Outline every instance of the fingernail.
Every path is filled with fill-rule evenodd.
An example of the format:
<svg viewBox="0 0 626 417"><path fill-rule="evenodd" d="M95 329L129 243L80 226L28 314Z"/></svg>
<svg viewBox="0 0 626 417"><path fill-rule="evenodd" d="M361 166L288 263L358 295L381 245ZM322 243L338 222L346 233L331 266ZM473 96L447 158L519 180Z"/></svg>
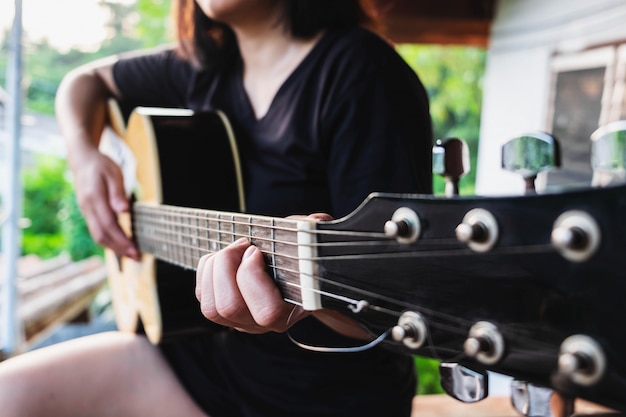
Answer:
<svg viewBox="0 0 626 417"><path fill-rule="evenodd" d="M233 242L232 245L243 245L245 243L249 243L249 242L248 238L242 237Z"/></svg>
<svg viewBox="0 0 626 417"><path fill-rule="evenodd" d="M243 259L249 258L251 256L258 250L256 246L251 245L251 246L247 248L245 252L244 251Z"/></svg>
<svg viewBox="0 0 626 417"><path fill-rule="evenodd" d="M112 207L115 212L118 213L124 212L128 210L128 201L124 200L117 199L112 202Z"/></svg>

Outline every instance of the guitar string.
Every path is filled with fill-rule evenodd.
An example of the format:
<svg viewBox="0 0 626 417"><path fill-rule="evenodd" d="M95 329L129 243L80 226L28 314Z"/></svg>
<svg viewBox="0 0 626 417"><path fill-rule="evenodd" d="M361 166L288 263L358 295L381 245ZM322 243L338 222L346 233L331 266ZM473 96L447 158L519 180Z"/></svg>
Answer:
<svg viewBox="0 0 626 417"><path fill-rule="evenodd" d="M302 244L297 242L273 239L236 231L236 225L263 230L271 230L273 234L277 231L305 233L317 235L338 235L353 237L372 237L380 240L372 241L338 241L307 244L314 247L351 246L372 246L381 244L381 239L386 243L397 243L397 247L408 247L407 245L395 241L393 237L386 236L384 233L370 232L342 231L310 230L302 231L292 228L269 226L261 224L251 226L249 222L219 219L215 220L199 218L200 219L218 223L218 228L204 227L199 227L208 237L198 237L200 241L210 242L223 247L242 237L257 241L273 242L279 244L297 246ZM418 241L420 248L428 246L447 245L454 246L458 251L457 255L476 255L476 253L462 244L455 238L426 238ZM549 243L541 244L521 246L497 247L493 249L491 253L506 254L537 252L555 251ZM166 235L179 236L192 236L182 230L185 224L180 221L170 221L161 219L155 222L138 216L136 224L145 225L154 231L162 230L149 224L158 224L170 226L179 226L179 230L174 230ZM431 256L439 254L433 251L420 250L416 251L396 253L401 256ZM230 241L223 240L219 237L226 231L219 227L222 224L231 227L231 231L227 234L232 237ZM340 259L346 259L360 255L340 255ZM441 255L450 256L449 249L441 250ZM211 239L210 234L217 234L219 239ZM377 254L365 254L369 257ZM388 256L387 252L383 256ZM329 257L325 259L333 259Z"/></svg>
<svg viewBox="0 0 626 417"><path fill-rule="evenodd" d="M295 344L304 348L311 350L331 352L354 352L364 350L374 346L387 337L391 330L389 329L370 342L362 346L345 348L312 346L304 344L295 340L290 336L289 336ZM199 236L198 229L204 229L203 232L211 233L212 232L219 235L224 231L221 228L213 229L199 227L199 219L201 218L205 220L204 216L191 216L188 214L183 217L188 219L187 225L191 223L191 218L196 219L196 231L195 236L183 233L181 236L180 226L174 233L179 237L180 241L187 241L191 243L195 241L206 241L208 249L208 243L215 240L213 239L205 239ZM236 237L252 237L250 231L246 234L242 233L238 234L234 232L235 228L235 224L244 224L240 221L227 221L220 218L220 216L215 220L218 224L225 223L230 223L231 229L230 235L234 241ZM448 330L448 332L454 331L460 335L464 333L450 326L443 326L431 321L430 326ZM318 290L313 290L328 297L342 297L340 296ZM180 222L175 222L167 221L164 223L169 223L168 226L182 225L183 230L186 224ZM187 248L199 250L199 245L197 246L192 244ZM275 220L272 220L272 225L270 228L272 231L272 235L275 231L276 227L273 226ZM230 242L217 241L217 245L221 246ZM170 228L166 227L165 235L171 235ZM391 310L385 309L389 315L390 314L396 316L399 314L391 312ZM248 229L250 229L251 217L249 217L247 223ZM271 250L271 256L273 257L277 256L275 250ZM273 246L276 244L275 239L269 239ZM187 265L186 257L183 257L183 264ZM284 244L295 245L291 242L281 242ZM370 306L370 308L380 310L384 309ZM334 244L345 245L344 243L338 242ZM274 269L281 269L276 266L274 261ZM283 228L283 230L290 230L294 231L297 229L287 229ZM184 254L192 252L182 250ZM288 283L298 287L302 287L292 283ZM335 283L327 282L329 284L336 285ZM179 241L179 248L186 245L180 245ZM379 237L382 235L378 234L375 236ZM369 241L364 244L371 244ZM423 308L421 313L425 313ZM351 302L355 303L356 299ZM178 213L179 217L182 213ZM259 227L259 225L255 225L255 227ZM153 232L157 229L153 228ZM318 279L322 279L321 277L317 277ZM456 321L460 323L460 319ZM286 271L282 268L284 273ZM355 287L353 290L357 290Z"/></svg>
<svg viewBox="0 0 626 417"><path fill-rule="evenodd" d="M193 268L201 256L204 255L203 249L206 249L206 253L210 253L209 242L219 245L226 245L232 242L219 242L213 239L198 237L198 234L192 235L182 233L179 231L174 231L170 232L166 230L165 235L172 234L172 233L178 237L177 248L182 250L183 256L177 255L171 255L178 260L182 259L179 263L187 267ZM294 261L298 261L303 258L289 254L275 252L274 245L278 242L274 239L266 240L272 243L272 250L266 250L260 248L262 252L273 259L279 258L288 258ZM355 257L358 259L363 258L365 255L341 255L337 256L323 256L306 259L307 260L324 260L347 259ZM162 248L167 252L171 252L168 245L171 241L171 239L160 238L152 235L152 241L159 241L164 244ZM379 256L388 258L399 256L395 253L383 253L377 254L369 253L366 257ZM401 253L400 256L415 257L419 255L414 252L409 252L405 253ZM295 249L297 244L290 242L280 242L285 245L290 245ZM422 255L432 257L433 251L424 251ZM191 252L195 252L195 258L187 260L187 256L191 256ZM379 242L366 242L373 246L381 243ZM448 255L450 250L440 252L444 255ZM335 242L335 244L344 244L341 246L348 246L343 242ZM272 262L272 267L277 268L276 262ZM197 242L205 242L204 248ZM543 247L538 247L537 250L543 250Z"/></svg>
<svg viewBox="0 0 626 417"><path fill-rule="evenodd" d="M456 334L462 338L466 338L467 330L473 323L472 321L460 319L460 318L431 309L420 307L410 303L404 302L391 298L368 292L359 288L334 282L322 277L316 276L315 278L323 282L328 286L342 287L369 297L370 300L375 298L415 311L419 312L429 318L429 328L445 331L448 334ZM348 302L350 304L357 305L359 301L326 291L308 288L308 290L326 297ZM374 305L369 304L367 308L399 318L400 313L390 309ZM297 271L284 268L276 267L280 272L297 274ZM290 286L301 290L302 286L292 282L285 283ZM439 320L447 321L451 324L446 324L438 321ZM296 301L292 300L289 302L302 305ZM543 346L545 345L535 343L535 345ZM441 348L436 349L441 353ZM451 360L441 357L440 359Z"/></svg>
<svg viewBox="0 0 626 417"><path fill-rule="evenodd" d="M326 247L350 248L361 247L385 247L388 251L353 254L327 255L312 257L304 259L296 253L300 243L256 236L252 237L245 234L233 233L231 240L225 241L211 238L211 233L221 235L217 229L202 229L207 236L201 236L196 232L186 232L179 230L171 230L167 227L151 226L149 236L138 236L138 242L153 242L154 250L159 250L171 252L171 246L182 251L182 256L178 254L177 259L183 259L183 264L186 256L195 253L198 259L203 255L213 253L233 243L236 238L243 237L249 238L263 252L274 259L278 257L292 260L321 261L373 259L378 258L388 259L413 258L427 258L457 256L477 256L477 253L468 248L438 249L428 249L429 245L423 244L414 250L389 251L389 244L396 245L397 248L412 248L404 244L387 240L353 242L337 241L328 245L324 242L306 245L319 248ZM499 248L492 250L491 255L504 255L554 252L554 248L548 244ZM289 253L285 250L281 252L276 251L277 244L293 251L293 253ZM260 245L259 243L270 244L269 250ZM150 243L146 243L146 247L151 247ZM170 237L176 237L175 241Z"/></svg>
<svg viewBox="0 0 626 417"><path fill-rule="evenodd" d="M223 224L231 227L231 242L223 241L219 238L216 243L220 244L229 244L241 237L245 237L256 240L269 240L261 236L235 232L237 225L262 230L267 229L271 230L273 234L277 231L306 233L320 235L336 235L354 237L372 237L378 239L384 239L388 242L394 242L393 238L379 232L338 231L320 230L316 229L303 231L296 228L274 226L275 218L258 216L249 216L234 214L229 214L232 220L222 220L223 213L203 210L183 208L172 206L154 206L136 203L137 207L155 212L160 212L164 211L175 214L180 218L192 218L198 221L202 220L207 223L217 223L217 228L205 227L201 229L207 234L216 233L220 236L225 231L219 226ZM430 238L419 240L420 246L433 245L448 245L453 243L467 254L475 254L475 252L468 250L455 238ZM526 253L533 252L553 251L551 244L539 244L539 245L499 248L493 250L501 252L503 249L511 253L522 251ZM181 221L171 221L163 220L164 214L156 216L162 219L156 223L162 223L181 228L183 224ZM311 244L317 246L339 246L346 247L346 242L325 242ZM377 245L379 241L372 242L368 241L350 241L349 245L356 246ZM259 224L251 225L251 218L262 219L271 223L269 225ZM289 219L281 219L285 223L297 224L297 220ZM272 240L277 243L297 245L297 242L280 241ZM218 218L207 217L207 213L212 214ZM246 219L245 222L234 218ZM200 211L201 215L193 214ZM433 255L429 251L426 255ZM180 230L175 232L179 234Z"/></svg>
<svg viewBox="0 0 626 417"><path fill-rule="evenodd" d="M165 260L173 261L178 265L185 268L194 269L199 260L199 258L189 261L187 261L179 256L180 255L173 254L171 250L166 250L164 254L161 250L155 250L157 257L160 255ZM349 286L340 284L319 276L314 276L318 281L323 282L328 286L343 287L350 290L358 292L371 298L374 297L381 298L377 295L372 293L367 293L363 290L356 287ZM270 268L287 275L299 275L298 270L282 267L275 264ZM325 292L315 289L308 289L322 295L333 298L340 299L343 297L342 296ZM273 253L261 249L261 252L269 256L284 258L285 255ZM302 290L301 285L288 281L285 284L298 289ZM431 314L436 313L433 311L428 311L425 309L421 309L421 312ZM390 298L385 301L398 304L398 300L395 300ZM348 300L344 298L344 301L349 301L353 304L357 304L359 300ZM297 259L296 257L292 257L293 260Z"/></svg>
<svg viewBox="0 0 626 417"><path fill-rule="evenodd" d="M186 236L182 236L182 238L187 238L190 242L206 240L211 241L213 239L205 239L199 236L198 230L203 228L199 228L197 227L200 220L206 221L205 216L192 216L188 215L182 216L187 219L187 224L191 225L192 220L196 220L196 233L194 237L190 234ZM236 237L240 235L234 232L236 224L243 224L238 221L234 221L235 215L230 216L234 220L227 221L222 218L221 214L217 220L208 219L208 221L216 221L219 223L225 223L231 225L231 234ZM186 251L182 248L178 247L182 249L183 257L183 263L186 264L190 262L193 257L190 252ZM427 309L420 308L420 312L427 314L430 316L440 316L441 313L434 311L426 311ZM447 326L443 326L435 322L430 323L431 327L446 328L447 331L453 331L454 329ZM468 322L463 323L456 317L447 317L458 324L468 324ZM166 235L171 234L180 235L180 230L176 230L174 226L173 231L166 232ZM379 242L358 242L361 244L373 245L381 243ZM328 281L321 277L315 277L318 279L327 281L327 284L334 285L338 285L336 283ZM334 245L348 246L344 242L333 242ZM215 229L211 231L221 234L225 230L221 229ZM165 222L173 224L168 224L168 227L174 225L180 225L180 222ZM193 249L199 252L199 248L196 246L190 245L188 249ZM292 242L281 242L286 245L298 245ZM298 231L295 229L289 229L283 227L279 229L290 231ZM221 245L231 243L233 242L221 242L221 241L216 243ZM254 227L269 228L263 225L254 225ZM374 234L378 237L384 236L387 240L389 238L381 234ZM260 239L267 240L254 235L253 239ZM270 254L275 257L276 253L273 249ZM249 235L241 234L241 237L252 237ZM246 224L250 228L251 226L250 219ZM273 239L268 239L274 244L277 242ZM415 256L415 253L409 253L406 255ZM358 287L350 289L359 291ZM388 256L391 254L380 254L383 256ZM328 259L325 257L319 257L318 259ZM398 300L391 300L395 303L398 303ZM271 229L277 229L276 227L268 227ZM352 234L350 233L342 232L341 234ZM432 256L432 253L428 252L428 256ZM329 296L329 293L325 293L324 296ZM190 256L189 261L187 261L187 256ZM193 229L189 225L187 229ZM262 252L267 253L269 252L261 250ZM525 248L526 253L529 248ZM410 307L416 309L414 305ZM209 232L212 230L203 230ZM179 215L180 218L180 213L174 213ZM342 259L346 257L338 257ZM242 217L246 219L246 216ZM185 226L183 223L183 229ZM449 251L443 251L447 253ZM283 254L278 256L284 256ZM188 266L187 264L182 266ZM275 269L278 266L274 266Z"/></svg>
<svg viewBox="0 0 626 417"><path fill-rule="evenodd" d="M193 269L203 254L199 247L193 244L193 239L200 240L207 240L202 238L197 238L197 236L187 236L189 244L185 244L178 242L177 247L183 249L181 252L185 255L191 256L191 251L196 251L195 258L191 257L187 260L186 256L175 255L165 256L167 258L173 258L181 266ZM299 257L282 253L277 253L273 250L265 250L261 248L262 253L273 259L280 258L288 258L295 261L299 260ZM296 275L300 273L297 271L279 267L274 260L271 266L276 272L280 271ZM326 256L313 258L312 260L343 259L353 257L349 256L328 257ZM317 276L312 277L327 284L337 286L337 283L329 281L322 277ZM396 255L393 253L385 253L380 255L388 258ZM163 240L153 237L153 240L160 240L165 243L169 243L171 240ZM406 253L405 256L415 257L416 253ZM182 241L185 241L184 236L180 237L180 232L177 231L176 233ZM171 253L168 246L166 244L166 253ZM432 257L432 252L433 251L423 254ZM227 244L230 242L217 242L221 244ZM355 291L356 287L349 287L350 289ZM160 252L163 257L162 251L157 249L156 252ZM372 256L374 254L369 254L368 257ZM395 302L398 300L391 300L390 301ZM450 253L445 251L444 254ZM379 242L371 242L375 244ZM286 243L291 244L291 242Z"/></svg>

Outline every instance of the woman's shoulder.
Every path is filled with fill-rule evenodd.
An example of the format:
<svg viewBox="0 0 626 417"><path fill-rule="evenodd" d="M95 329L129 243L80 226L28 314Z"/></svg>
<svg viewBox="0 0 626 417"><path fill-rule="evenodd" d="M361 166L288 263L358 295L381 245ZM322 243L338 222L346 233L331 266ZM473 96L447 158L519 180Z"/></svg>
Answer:
<svg viewBox="0 0 626 417"><path fill-rule="evenodd" d="M182 71L190 71L193 69L191 63L179 55L176 48L170 44L165 46L128 52L119 55L115 67L123 67L131 72L138 71L148 71L152 72L165 70L167 68L178 68Z"/></svg>
<svg viewBox="0 0 626 417"><path fill-rule="evenodd" d="M352 27L354 28L330 31L326 34L325 38L330 50L349 58L361 57L366 58L375 56L381 54L397 55L397 54L392 44L376 33L362 27Z"/></svg>
<svg viewBox="0 0 626 417"><path fill-rule="evenodd" d="M356 72L405 71L408 67L403 59L397 52L392 44L376 33L362 27L355 27L348 29L330 31L323 37L320 58L336 68L343 67L350 68Z"/></svg>
<svg viewBox="0 0 626 417"><path fill-rule="evenodd" d="M419 85L420 81L417 75L395 49L392 44L377 34L367 29L359 27L349 29L330 31L322 38L315 59L314 70L327 82L333 80L345 85L341 88L342 91L356 85L372 82L386 82Z"/></svg>
<svg viewBox="0 0 626 417"><path fill-rule="evenodd" d="M174 106L179 106L184 104L185 95L188 89L188 80L192 79L195 71L191 63L179 56L174 48L160 48L156 49L145 50L123 55L115 64L113 68L113 74L115 82L124 98L143 105Z"/></svg>

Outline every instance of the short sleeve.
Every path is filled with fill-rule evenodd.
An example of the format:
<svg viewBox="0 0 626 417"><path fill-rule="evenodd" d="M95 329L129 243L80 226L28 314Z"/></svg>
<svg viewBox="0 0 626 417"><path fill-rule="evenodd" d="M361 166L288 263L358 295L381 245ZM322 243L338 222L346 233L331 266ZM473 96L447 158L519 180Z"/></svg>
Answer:
<svg viewBox="0 0 626 417"><path fill-rule="evenodd" d="M115 82L119 89L125 103L135 106L186 107L188 85L194 71L190 64L178 57L173 50L161 50L153 53L124 58L116 62L113 68L113 74Z"/></svg>

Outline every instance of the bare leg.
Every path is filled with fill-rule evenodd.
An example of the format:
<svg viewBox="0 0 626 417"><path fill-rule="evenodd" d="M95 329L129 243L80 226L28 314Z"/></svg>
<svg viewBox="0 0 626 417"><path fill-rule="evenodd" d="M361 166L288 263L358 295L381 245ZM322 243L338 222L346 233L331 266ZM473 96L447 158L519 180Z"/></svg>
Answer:
<svg viewBox="0 0 626 417"><path fill-rule="evenodd" d="M44 416L67 417L162 417L169 417L177 415L188 417L208 417L195 404L184 390L156 347L140 336L116 332L108 332L73 340L17 356L0 364L0 409L3 417L33 417Z"/></svg>

